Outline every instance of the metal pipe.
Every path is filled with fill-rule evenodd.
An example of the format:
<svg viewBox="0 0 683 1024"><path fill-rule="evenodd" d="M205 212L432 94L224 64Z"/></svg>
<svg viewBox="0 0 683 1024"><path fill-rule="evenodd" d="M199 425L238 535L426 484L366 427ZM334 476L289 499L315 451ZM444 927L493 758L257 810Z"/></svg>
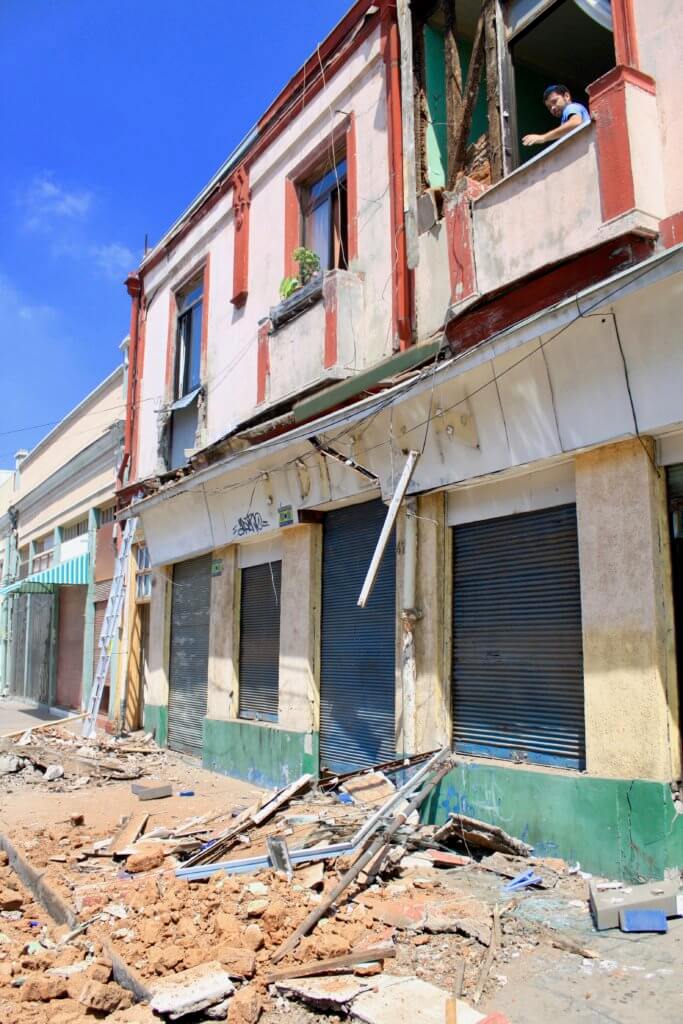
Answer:
<svg viewBox="0 0 683 1024"><path fill-rule="evenodd" d="M328 859L354 851L361 846L396 804L411 794L426 775L451 752L446 746L432 756L411 778L407 783L393 794L385 803L356 833L349 841L316 849L302 849L288 852L292 863L298 863ZM236 874L245 873L272 866L269 855L247 858L185 868L178 868L175 873L176 877L194 880L206 878L220 871Z"/></svg>

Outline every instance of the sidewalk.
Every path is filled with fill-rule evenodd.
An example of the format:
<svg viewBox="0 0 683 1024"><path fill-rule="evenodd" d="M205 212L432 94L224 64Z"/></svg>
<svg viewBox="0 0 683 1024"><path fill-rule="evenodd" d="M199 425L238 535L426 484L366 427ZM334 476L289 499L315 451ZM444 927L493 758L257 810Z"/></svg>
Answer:
<svg viewBox="0 0 683 1024"><path fill-rule="evenodd" d="M59 716L51 716L48 709L10 698L2 698L0 702L0 735L33 727L43 721L47 721L52 717L57 721Z"/></svg>

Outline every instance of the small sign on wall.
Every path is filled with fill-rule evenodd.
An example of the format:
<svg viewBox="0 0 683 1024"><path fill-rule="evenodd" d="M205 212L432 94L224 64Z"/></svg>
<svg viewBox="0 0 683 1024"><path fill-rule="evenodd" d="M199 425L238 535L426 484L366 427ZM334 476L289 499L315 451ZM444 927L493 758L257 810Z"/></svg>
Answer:
<svg viewBox="0 0 683 1024"><path fill-rule="evenodd" d="M283 527L293 525L294 521L293 505L284 505L278 507L279 527Z"/></svg>
<svg viewBox="0 0 683 1024"><path fill-rule="evenodd" d="M211 565L211 573L212 577L222 576L223 570L223 559L219 558L217 559L213 559Z"/></svg>

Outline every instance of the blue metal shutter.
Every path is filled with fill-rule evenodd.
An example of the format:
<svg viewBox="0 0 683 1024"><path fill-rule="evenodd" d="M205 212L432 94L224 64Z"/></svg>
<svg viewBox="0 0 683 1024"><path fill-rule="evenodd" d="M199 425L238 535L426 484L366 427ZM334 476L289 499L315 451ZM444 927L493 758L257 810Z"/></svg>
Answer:
<svg viewBox="0 0 683 1024"><path fill-rule="evenodd" d="M380 500L332 511L325 516L323 557L320 719L320 766L342 772L391 759L395 752L395 639L396 632L395 585L396 568L395 541L393 534L386 549L371 597L365 609L358 608L357 602L386 514L386 508Z"/></svg>
<svg viewBox="0 0 683 1024"><path fill-rule="evenodd" d="M204 556L174 565L171 611L171 627L168 718L168 745L171 749L197 756L201 756L203 723L207 705L211 564L211 556Z"/></svg>
<svg viewBox="0 0 683 1024"><path fill-rule="evenodd" d="M576 506L570 505L459 526L454 529L453 646L453 705L454 745L461 752L576 768L585 766L582 632Z"/></svg>
<svg viewBox="0 0 683 1024"><path fill-rule="evenodd" d="M281 560L245 568L241 572L241 591L239 677L239 717L262 720L277 721L280 639Z"/></svg>

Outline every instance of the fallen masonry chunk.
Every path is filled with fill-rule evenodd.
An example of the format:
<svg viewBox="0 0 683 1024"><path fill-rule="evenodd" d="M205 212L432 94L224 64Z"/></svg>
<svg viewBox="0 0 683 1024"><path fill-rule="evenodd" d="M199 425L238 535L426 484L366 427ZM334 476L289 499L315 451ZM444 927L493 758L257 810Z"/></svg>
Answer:
<svg viewBox="0 0 683 1024"><path fill-rule="evenodd" d="M499 827L462 814L454 813L449 818L434 834L435 843L442 843L452 839L462 842L469 848L477 848L511 854L526 857L532 853L532 847L507 833Z"/></svg>
<svg viewBox="0 0 683 1024"><path fill-rule="evenodd" d="M155 869L162 864L165 856L163 846L160 845L150 846L150 849L132 854L127 858L125 866L126 870L132 874L139 873Z"/></svg>
<svg viewBox="0 0 683 1024"><path fill-rule="evenodd" d="M67 986L64 978L54 977L40 977L38 978L31 978L25 981L21 989L20 998L22 1002L28 1001L45 1002L63 997L67 995Z"/></svg>
<svg viewBox="0 0 683 1024"><path fill-rule="evenodd" d="M250 985L240 989L230 1001L227 1016L228 1024L257 1024L262 1008L261 998L255 987Z"/></svg>
<svg viewBox="0 0 683 1024"><path fill-rule="evenodd" d="M130 995L116 983L105 984L95 980L88 980L81 989L77 997L78 1002L90 1009L99 1013L112 1013L124 1002L129 1003Z"/></svg>
<svg viewBox="0 0 683 1024"><path fill-rule="evenodd" d="M131 787L131 791L138 796L138 799L143 801L160 799L172 796L173 792L171 783L165 783L154 786L148 786L133 783Z"/></svg>
<svg viewBox="0 0 683 1024"><path fill-rule="evenodd" d="M174 1020L192 1013L197 1013L224 1000L234 992L234 986L229 974L219 962L213 961L178 973L159 980L151 986L152 996L150 1005L157 1014L167 1016Z"/></svg>
<svg viewBox="0 0 683 1024"><path fill-rule="evenodd" d="M9 890L0 890L0 911L9 912L18 911L22 909L23 903L23 899L19 893Z"/></svg>
<svg viewBox="0 0 683 1024"><path fill-rule="evenodd" d="M5 755L0 758L0 776L16 773L24 767L24 762L17 757L12 755Z"/></svg>
<svg viewBox="0 0 683 1024"><path fill-rule="evenodd" d="M269 906L269 901L264 898L261 898L250 901L247 905L247 917L260 917Z"/></svg>
<svg viewBox="0 0 683 1024"><path fill-rule="evenodd" d="M216 948L214 953L216 960L220 962L232 978L250 978L254 975L256 968L256 960L255 953L249 949L241 949L228 946Z"/></svg>
<svg viewBox="0 0 683 1024"><path fill-rule="evenodd" d="M60 765L50 764L46 769L44 775L44 781L49 782L56 781L64 776L64 768Z"/></svg>

